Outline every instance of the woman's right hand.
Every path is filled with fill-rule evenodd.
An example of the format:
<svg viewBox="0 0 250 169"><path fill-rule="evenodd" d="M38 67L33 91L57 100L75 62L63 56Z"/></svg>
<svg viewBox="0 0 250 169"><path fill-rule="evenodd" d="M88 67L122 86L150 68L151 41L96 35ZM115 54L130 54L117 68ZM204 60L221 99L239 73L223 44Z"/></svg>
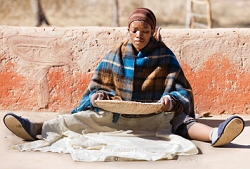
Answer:
<svg viewBox="0 0 250 169"><path fill-rule="evenodd" d="M103 100L104 98L104 94L102 93L96 93L91 96L91 100L90 100L92 105L94 106L92 107L99 107L95 104L95 100Z"/></svg>

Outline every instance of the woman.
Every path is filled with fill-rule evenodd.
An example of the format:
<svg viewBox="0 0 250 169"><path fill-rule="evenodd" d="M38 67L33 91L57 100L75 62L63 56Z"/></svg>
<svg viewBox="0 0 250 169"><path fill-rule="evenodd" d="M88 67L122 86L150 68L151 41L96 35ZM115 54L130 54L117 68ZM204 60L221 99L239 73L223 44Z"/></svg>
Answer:
<svg viewBox="0 0 250 169"><path fill-rule="evenodd" d="M204 141L211 141L213 146L222 146L229 143L243 131L244 127L244 120L236 115L228 119L217 128L212 128L206 125L197 122L194 117L194 107L192 90L190 85L184 74L182 69L173 52L161 41L154 37L156 26L156 19L154 13L150 10L146 8L137 8L130 16L128 22L128 31L131 39L126 40L120 44L104 58L96 70L92 80L79 106L71 112L75 114L85 110L98 108L94 100L117 99L128 101L147 102L162 102L163 106L159 112L145 115L121 115L113 112L113 122L105 120L105 124L115 127L121 126L119 122L122 119L133 119L137 118L138 120L156 116L162 118L159 114L170 111L174 112L174 116L171 122L172 128L172 132L186 138ZM7 114L4 118L4 122L9 129L18 136L28 140L32 140L36 139L36 135L41 133L48 124L38 123L32 123L27 120L13 114ZM23 126L22 132L17 131L10 123L14 122L19 123ZM153 125L159 125L165 121L155 121ZM42 135L46 135L45 130Z"/></svg>

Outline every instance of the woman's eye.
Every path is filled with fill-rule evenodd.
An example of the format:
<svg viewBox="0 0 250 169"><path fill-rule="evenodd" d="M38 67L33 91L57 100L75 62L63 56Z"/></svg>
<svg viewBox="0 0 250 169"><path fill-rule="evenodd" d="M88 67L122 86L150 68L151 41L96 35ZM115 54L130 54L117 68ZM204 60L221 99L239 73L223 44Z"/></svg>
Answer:
<svg viewBox="0 0 250 169"><path fill-rule="evenodd" d="M136 30L131 30L129 31L133 34L137 34L135 33L139 32L143 34L149 34L151 32L147 30L146 31L142 30L144 31Z"/></svg>

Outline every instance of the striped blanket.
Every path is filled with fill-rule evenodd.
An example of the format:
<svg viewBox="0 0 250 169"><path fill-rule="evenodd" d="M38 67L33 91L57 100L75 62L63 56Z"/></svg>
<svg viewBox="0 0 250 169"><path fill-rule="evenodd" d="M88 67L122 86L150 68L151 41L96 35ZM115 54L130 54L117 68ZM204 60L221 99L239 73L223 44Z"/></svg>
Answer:
<svg viewBox="0 0 250 169"><path fill-rule="evenodd" d="M97 92L103 92L109 98L118 97L126 101L151 102L157 102L164 96L169 94L173 101L173 111L177 113L184 112L192 116L194 116L193 96L191 87L174 53L161 41L159 41L152 37L147 46L138 53L134 48L131 40L126 40L120 44L104 58L97 68L79 106L72 111L73 114L90 108L93 108L90 99L93 94ZM119 114L115 114L113 117L119 119Z"/></svg>

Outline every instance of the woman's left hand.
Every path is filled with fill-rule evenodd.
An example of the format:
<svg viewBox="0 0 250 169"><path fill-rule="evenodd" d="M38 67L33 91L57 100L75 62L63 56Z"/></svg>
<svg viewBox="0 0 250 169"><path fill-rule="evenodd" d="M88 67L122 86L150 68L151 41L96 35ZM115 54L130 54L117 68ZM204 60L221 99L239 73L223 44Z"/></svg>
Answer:
<svg viewBox="0 0 250 169"><path fill-rule="evenodd" d="M156 113L166 112L171 110L172 108L172 101L170 96L169 95L165 95L167 96L162 97L160 101L163 105L162 108Z"/></svg>

